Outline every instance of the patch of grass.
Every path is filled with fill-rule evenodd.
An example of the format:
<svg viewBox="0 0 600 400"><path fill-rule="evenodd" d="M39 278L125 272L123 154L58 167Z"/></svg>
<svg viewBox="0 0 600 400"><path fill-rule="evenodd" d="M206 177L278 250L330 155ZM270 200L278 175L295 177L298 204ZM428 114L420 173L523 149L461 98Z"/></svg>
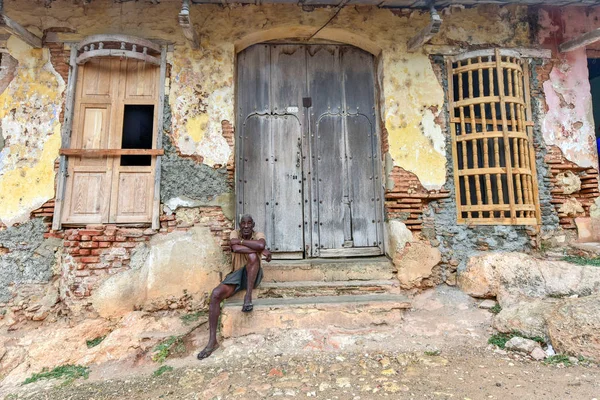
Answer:
<svg viewBox="0 0 600 400"><path fill-rule="evenodd" d="M70 380L81 378L87 379L90 371L89 367L86 367L78 365L65 365L56 367L52 370L44 369L39 373L35 373L24 381L24 385L28 384L44 379L58 379L60 378Z"/></svg>
<svg viewBox="0 0 600 400"><path fill-rule="evenodd" d="M561 354L557 354L552 356L548 357L544 360L544 364L551 365L563 364L565 366L571 366L572 364L570 360L569 361L569 356Z"/></svg>
<svg viewBox="0 0 600 400"><path fill-rule="evenodd" d="M429 350L424 352L424 354L428 356L438 356L442 353L441 352L440 350Z"/></svg>
<svg viewBox="0 0 600 400"><path fill-rule="evenodd" d="M91 340L86 340L86 344L88 348L92 348L100 344L106 337L106 335L102 336L100 336L95 338Z"/></svg>
<svg viewBox="0 0 600 400"><path fill-rule="evenodd" d="M562 261L565 261L579 265L588 265L600 267L600 258L590 258L579 256L566 256L562 258Z"/></svg>
<svg viewBox="0 0 600 400"><path fill-rule="evenodd" d="M194 322L198 321L201 316L206 316L206 311L198 311L198 312L186 314L180 317L180 318L184 325L189 325L193 323Z"/></svg>
<svg viewBox="0 0 600 400"><path fill-rule="evenodd" d="M525 335L517 331L513 331L509 333L498 333L493 335L488 339L488 343L495 345L502 349L504 349L507 342L514 337L520 337L532 340L539 343L539 344L543 345L545 342L544 338L537 336L531 337Z"/></svg>
<svg viewBox="0 0 600 400"><path fill-rule="evenodd" d="M173 350L178 348L183 345L183 336L171 336L162 342L155 346L154 350L154 354L152 356L152 360L158 363L163 363Z"/></svg>
<svg viewBox="0 0 600 400"><path fill-rule="evenodd" d="M489 309L490 312L494 314L497 314L501 312L502 308L500 305L501 304L496 303L494 306Z"/></svg>
<svg viewBox="0 0 600 400"><path fill-rule="evenodd" d="M153 372L153 376L157 377L167 372L173 371L174 368L170 366L166 365L163 365Z"/></svg>

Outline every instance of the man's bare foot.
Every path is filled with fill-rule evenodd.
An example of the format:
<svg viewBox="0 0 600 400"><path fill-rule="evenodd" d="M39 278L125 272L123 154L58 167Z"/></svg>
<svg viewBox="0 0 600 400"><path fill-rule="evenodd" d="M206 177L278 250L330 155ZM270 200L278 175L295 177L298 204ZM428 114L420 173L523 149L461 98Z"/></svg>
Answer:
<svg viewBox="0 0 600 400"><path fill-rule="evenodd" d="M253 311L253 305L250 301L249 303L244 303L242 308L242 312L249 312Z"/></svg>
<svg viewBox="0 0 600 400"><path fill-rule="evenodd" d="M201 360L206 358L210 356L215 350L219 348L219 344L218 343L211 346L209 345L208 344L205 348L199 352L197 356L198 360Z"/></svg>

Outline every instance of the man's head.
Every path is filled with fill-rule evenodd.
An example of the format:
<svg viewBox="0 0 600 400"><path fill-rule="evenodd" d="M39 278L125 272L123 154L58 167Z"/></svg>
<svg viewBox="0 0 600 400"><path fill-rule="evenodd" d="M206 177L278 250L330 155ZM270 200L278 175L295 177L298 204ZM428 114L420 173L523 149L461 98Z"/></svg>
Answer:
<svg viewBox="0 0 600 400"><path fill-rule="evenodd" d="M243 237L251 237L255 224L252 216L248 214L245 214L241 216L239 223L241 233Z"/></svg>

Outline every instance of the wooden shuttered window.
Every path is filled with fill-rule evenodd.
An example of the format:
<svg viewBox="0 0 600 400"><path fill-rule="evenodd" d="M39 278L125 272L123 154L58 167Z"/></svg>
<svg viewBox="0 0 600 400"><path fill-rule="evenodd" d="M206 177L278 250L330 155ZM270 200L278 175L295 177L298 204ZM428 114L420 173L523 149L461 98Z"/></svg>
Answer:
<svg viewBox="0 0 600 400"><path fill-rule="evenodd" d="M527 63L509 50L494 49L471 52L450 59L447 64L448 74L450 122L452 133L452 150L457 201L457 223L481 224L534 225L539 223L539 209L537 183L535 168L535 156L532 144L532 127L528 88L529 84Z"/></svg>

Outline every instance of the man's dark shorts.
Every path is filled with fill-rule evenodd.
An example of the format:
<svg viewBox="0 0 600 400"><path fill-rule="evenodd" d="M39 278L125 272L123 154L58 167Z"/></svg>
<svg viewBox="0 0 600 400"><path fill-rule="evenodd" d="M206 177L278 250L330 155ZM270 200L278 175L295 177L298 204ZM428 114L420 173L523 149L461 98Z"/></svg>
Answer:
<svg viewBox="0 0 600 400"><path fill-rule="evenodd" d="M235 286L234 294L242 290L247 290L247 273L246 266L245 266L229 274L228 274L222 282L224 284ZM258 273L255 281L254 288L258 287L262 279L263 275L262 268L259 267Z"/></svg>

